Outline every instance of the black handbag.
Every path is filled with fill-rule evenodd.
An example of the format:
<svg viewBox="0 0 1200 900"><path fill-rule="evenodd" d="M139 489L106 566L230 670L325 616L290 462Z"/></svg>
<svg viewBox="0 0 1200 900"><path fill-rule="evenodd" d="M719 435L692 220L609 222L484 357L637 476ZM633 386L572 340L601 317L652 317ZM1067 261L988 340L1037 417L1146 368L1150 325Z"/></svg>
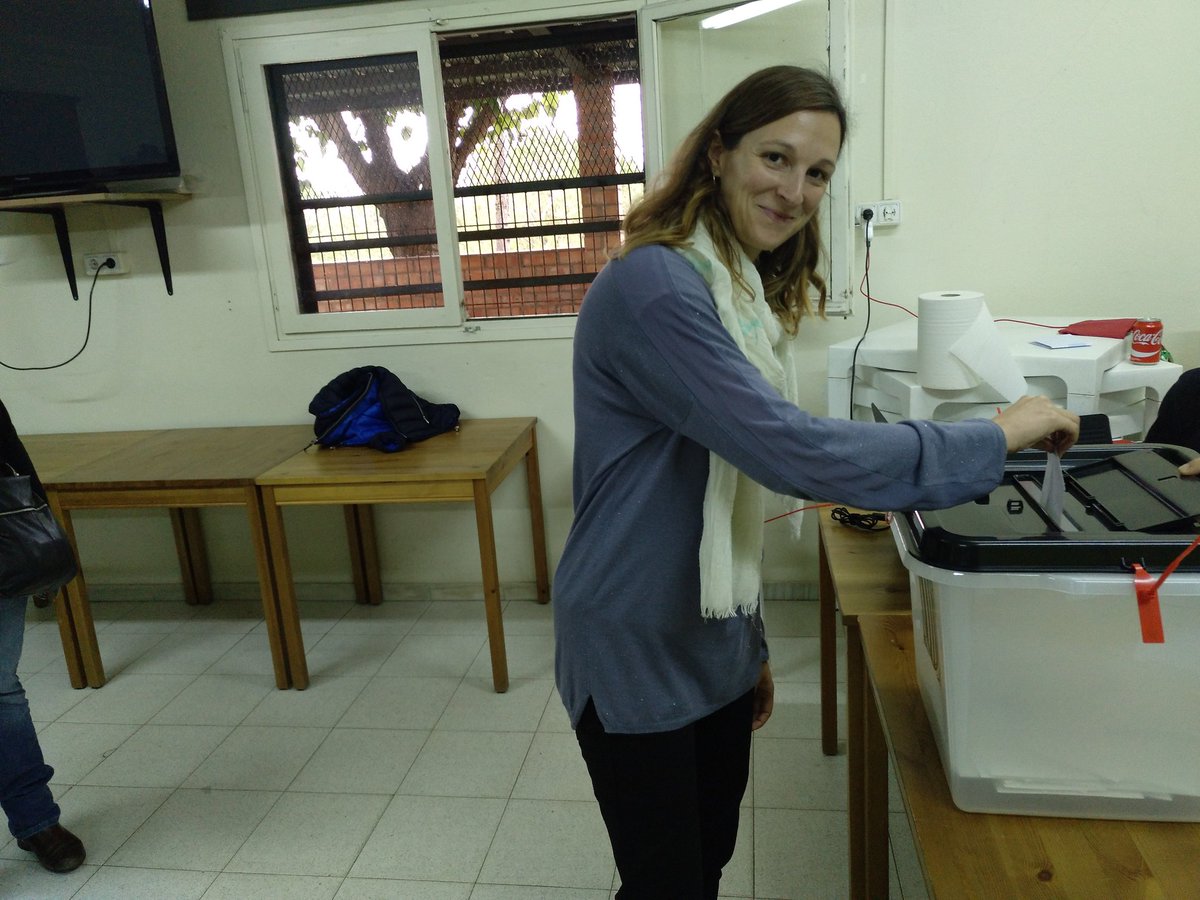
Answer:
<svg viewBox="0 0 1200 900"><path fill-rule="evenodd" d="M46 502L34 489L31 477L19 475L9 466L4 466L10 474L0 477L0 598L14 598L55 592L77 575L77 565L70 543Z"/></svg>

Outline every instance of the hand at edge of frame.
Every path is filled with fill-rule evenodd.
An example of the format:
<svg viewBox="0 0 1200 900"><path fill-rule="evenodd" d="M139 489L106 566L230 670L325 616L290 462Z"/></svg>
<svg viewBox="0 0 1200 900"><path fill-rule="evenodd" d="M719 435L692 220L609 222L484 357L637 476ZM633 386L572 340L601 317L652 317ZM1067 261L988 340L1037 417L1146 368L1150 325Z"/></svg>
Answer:
<svg viewBox="0 0 1200 900"><path fill-rule="evenodd" d="M752 731L757 730L766 724L772 713L774 702L774 685L769 663L763 662L759 679L754 689L754 706L752 723L751 727Z"/></svg>

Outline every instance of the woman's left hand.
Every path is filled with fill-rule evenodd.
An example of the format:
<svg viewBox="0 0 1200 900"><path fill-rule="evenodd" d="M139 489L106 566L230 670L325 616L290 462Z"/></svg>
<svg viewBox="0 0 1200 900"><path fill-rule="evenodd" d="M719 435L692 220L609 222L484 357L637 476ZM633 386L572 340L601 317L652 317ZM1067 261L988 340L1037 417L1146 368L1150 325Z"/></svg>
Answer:
<svg viewBox="0 0 1200 900"><path fill-rule="evenodd" d="M754 714L752 722L752 731L761 728L769 719L773 711L774 695L774 685L769 663L763 662L759 679L754 691Z"/></svg>

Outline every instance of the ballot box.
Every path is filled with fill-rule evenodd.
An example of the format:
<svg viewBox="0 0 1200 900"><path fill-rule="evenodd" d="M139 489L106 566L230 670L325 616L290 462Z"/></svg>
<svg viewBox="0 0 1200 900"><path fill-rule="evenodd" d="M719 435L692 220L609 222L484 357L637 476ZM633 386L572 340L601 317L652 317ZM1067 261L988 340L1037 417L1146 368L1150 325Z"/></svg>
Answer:
<svg viewBox="0 0 1200 900"><path fill-rule="evenodd" d="M1063 493L1061 518L1042 504L1047 454L1028 451L1010 456L1001 485L984 498L946 510L895 514L891 529L910 577L917 677L955 804L968 811L1078 817L1200 821L1200 548L1184 558L1156 589L1137 592L1136 580L1151 586L1200 536L1200 477L1180 478L1176 467L1198 454L1186 448L1149 444L1103 445L1073 447L1062 459Z"/></svg>

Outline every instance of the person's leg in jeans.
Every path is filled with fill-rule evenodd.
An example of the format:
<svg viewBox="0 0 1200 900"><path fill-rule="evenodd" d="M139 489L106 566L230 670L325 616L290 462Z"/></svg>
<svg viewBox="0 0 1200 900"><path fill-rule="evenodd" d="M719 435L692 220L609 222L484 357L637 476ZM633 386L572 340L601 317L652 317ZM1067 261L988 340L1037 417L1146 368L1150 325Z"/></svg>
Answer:
<svg viewBox="0 0 1200 900"><path fill-rule="evenodd" d="M17 838L25 838L58 823L60 811L48 786L53 771L44 761L24 690L16 674L23 643L27 598L0 598L0 805L7 816L10 833Z"/></svg>
<svg viewBox="0 0 1200 900"><path fill-rule="evenodd" d="M694 724L671 732L631 735L606 733L590 702L576 732L610 838L621 879L620 900L709 900L716 897L721 871L731 857L736 843L739 807L748 776L752 693Z"/></svg>

